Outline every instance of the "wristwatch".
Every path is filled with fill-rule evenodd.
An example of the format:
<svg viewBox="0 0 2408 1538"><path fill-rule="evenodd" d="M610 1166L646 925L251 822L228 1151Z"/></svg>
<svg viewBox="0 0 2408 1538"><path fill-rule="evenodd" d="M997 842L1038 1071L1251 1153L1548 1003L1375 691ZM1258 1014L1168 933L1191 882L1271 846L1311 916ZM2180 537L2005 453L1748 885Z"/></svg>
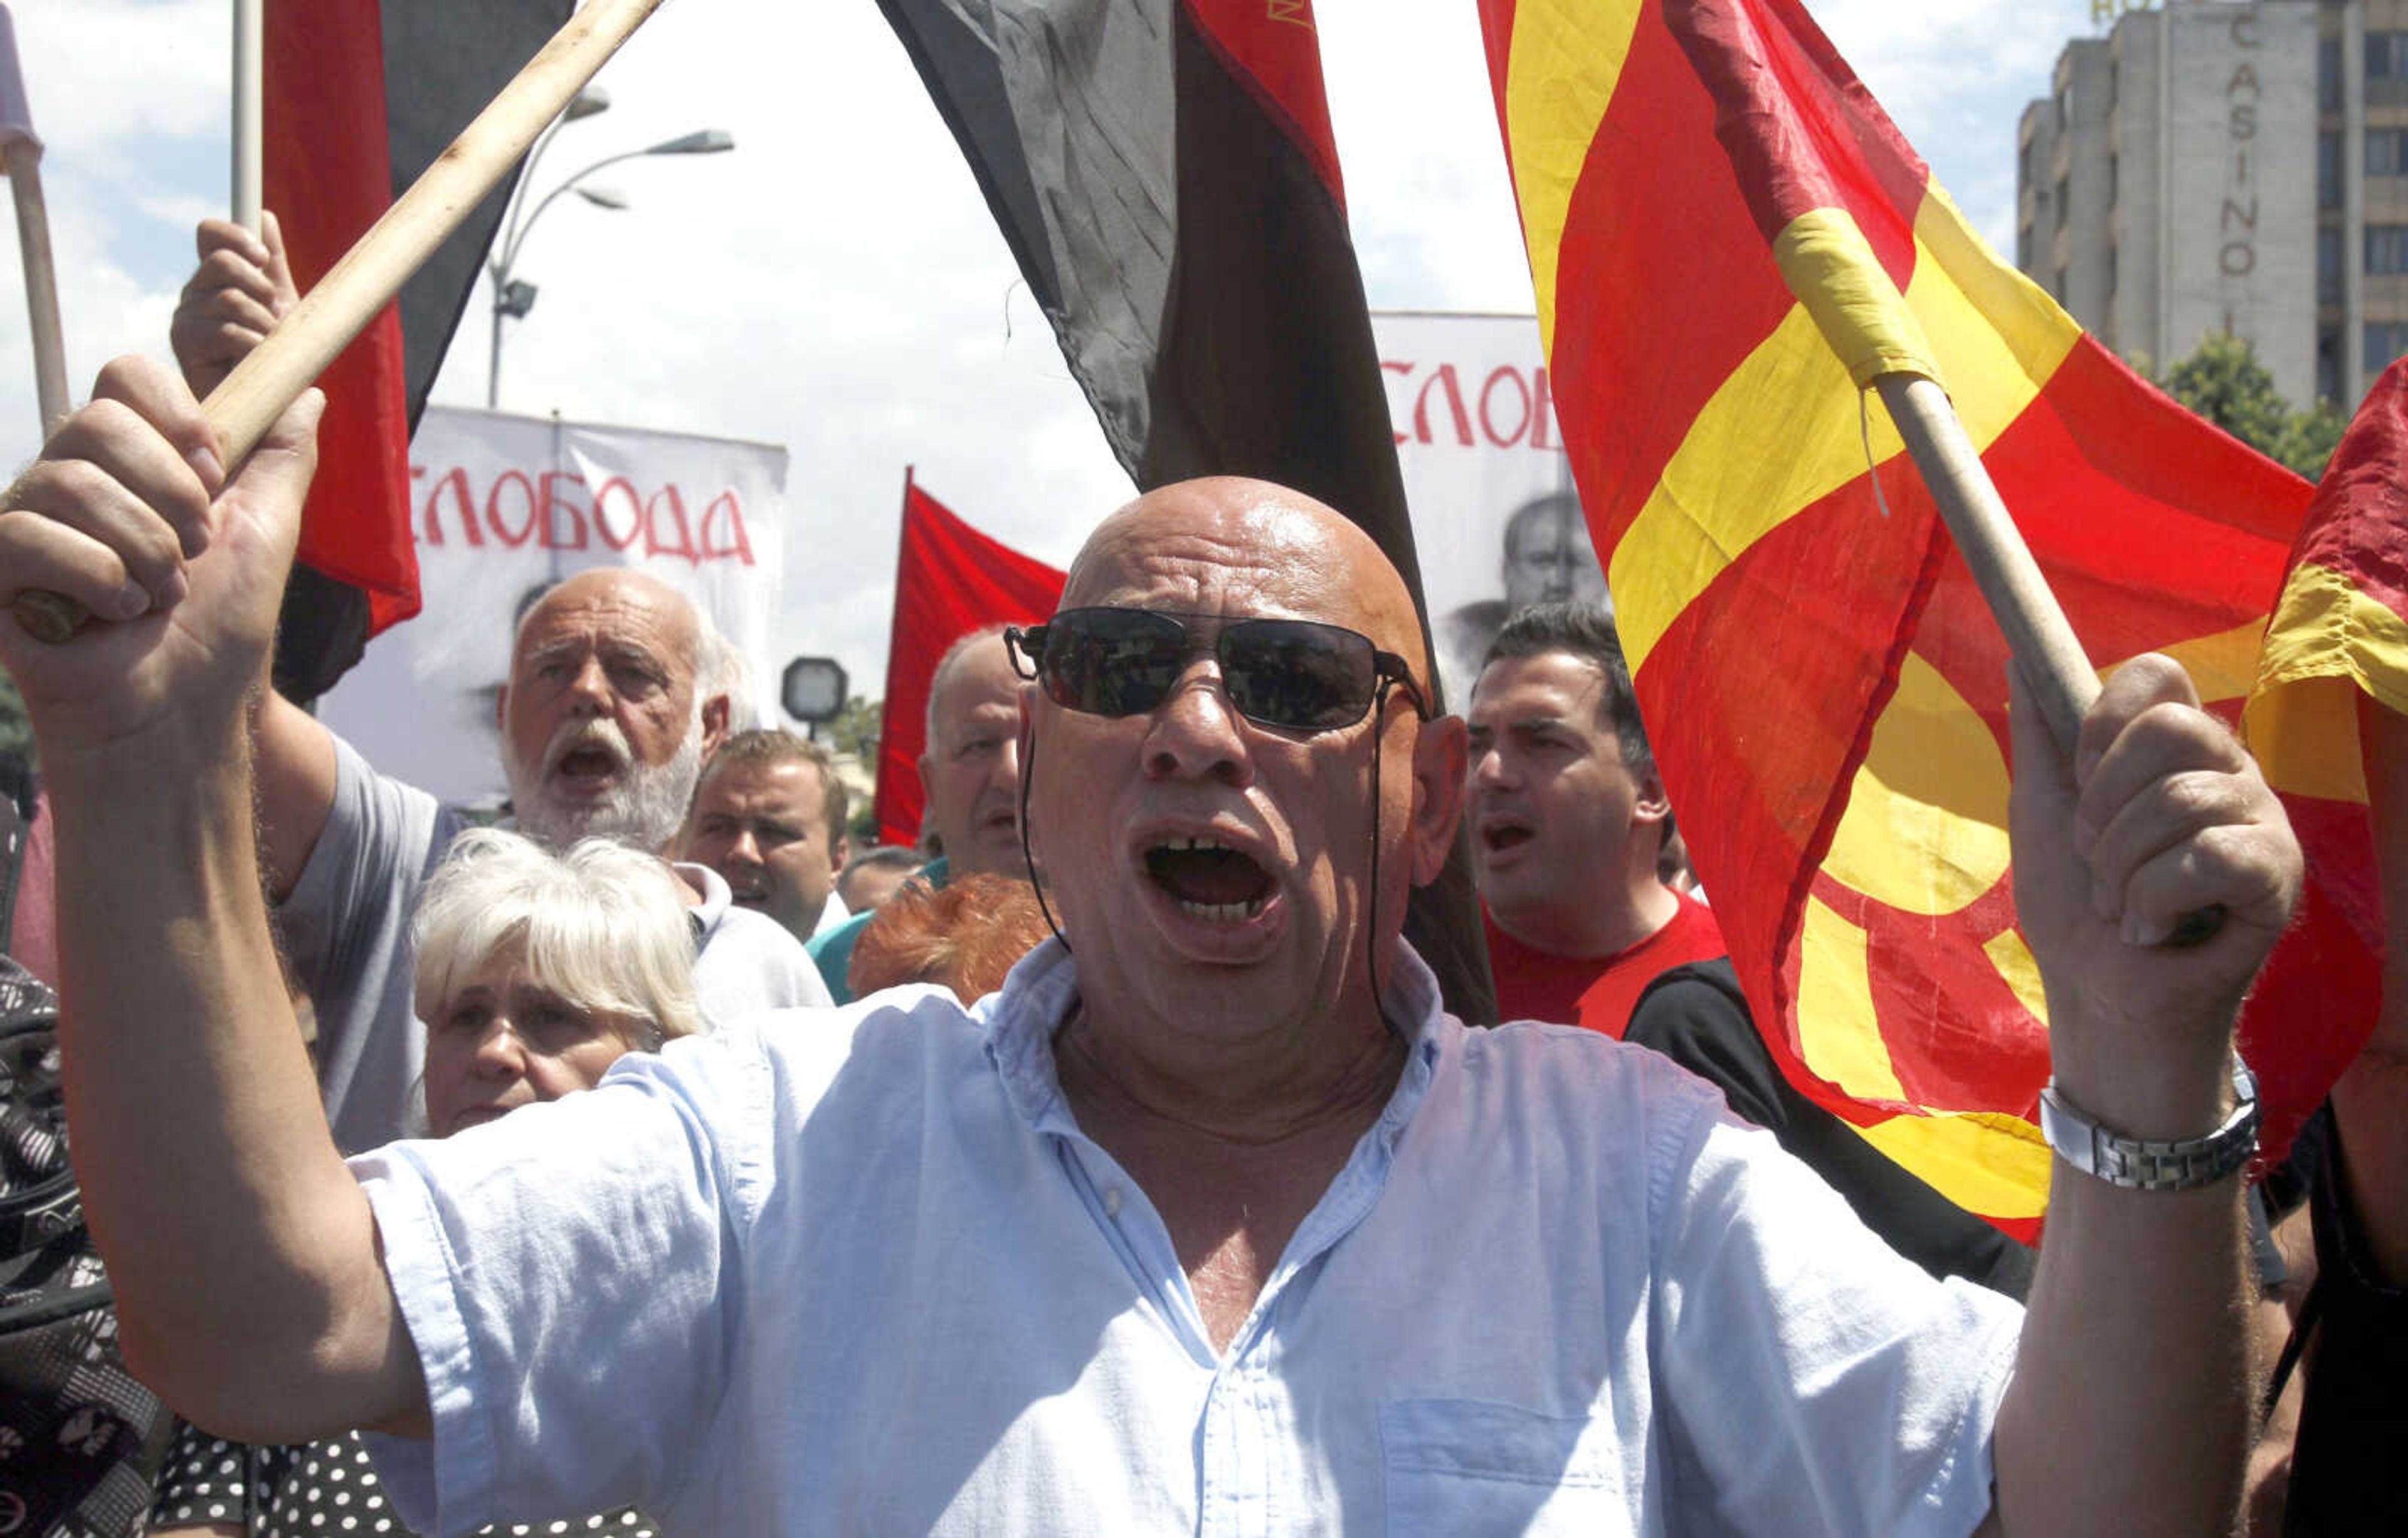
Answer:
<svg viewBox="0 0 2408 1538"><path fill-rule="evenodd" d="M2128 1189L2168 1191L2186 1189L2221 1181L2240 1170L2255 1152L2261 1114L2255 1077L2236 1052L2232 1061L2236 1105L2221 1126L2205 1135L2172 1140L2135 1138L2105 1129L2066 1099L2052 1081L2041 1093L2040 1121L2044 1137L2057 1155L2073 1168L2113 1185Z"/></svg>

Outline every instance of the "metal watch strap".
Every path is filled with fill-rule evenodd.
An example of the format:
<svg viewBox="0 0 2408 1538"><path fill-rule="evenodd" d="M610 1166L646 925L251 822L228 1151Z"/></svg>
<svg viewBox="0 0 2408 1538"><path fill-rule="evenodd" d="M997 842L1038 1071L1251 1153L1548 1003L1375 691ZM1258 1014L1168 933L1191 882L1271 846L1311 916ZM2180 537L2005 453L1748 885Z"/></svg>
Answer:
<svg viewBox="0 0 2408 1538"><path fill-rule="evenodd" d="M2256 1149L2260 1113L2255 1077L2236 1054L2233 1061L2236 1107L2220 1127L2202 1136L2172 1140L2135 1138L2103 1128L2060 1095L2053 1080L2042 1092L2040 1119L2043 1135L2057 1156L2074 1168L2114 1186L2143 1190L2181 1190L2219 1182L2243 1169Z"/></svg>

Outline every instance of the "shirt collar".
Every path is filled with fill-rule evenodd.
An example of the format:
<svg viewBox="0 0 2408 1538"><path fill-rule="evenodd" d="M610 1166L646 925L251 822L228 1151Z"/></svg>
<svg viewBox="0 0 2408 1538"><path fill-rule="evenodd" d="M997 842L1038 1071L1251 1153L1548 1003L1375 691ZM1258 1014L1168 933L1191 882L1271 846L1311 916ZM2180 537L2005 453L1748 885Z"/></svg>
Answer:
<svg viewBox="0 0 2408 1538"><path fill-rule="evenodd" d="M1076 1129L1060 1088L1052 1043L1054 1033L1068 1018L1078 999L1075 960L1059 936L1049 938L1012 967L1001 990L981 1002L975 1011L987 1035L987 1050L1014 1108L1037 1130L1068 1132ZM1408 944L1399 941L1384 967L1387 1019L1406 1036L1410 1049L1400 1081L1369 1136L1391 1147L1426 1097L1438 1063L1446 1018L1436 975Z"/></svg>
<svg viewBox="0 0 2408 1538"><path fill-rule="evenodd" d="M673 863L673 868L701 898L700 903L689 909L689 917L699 946L708 940L732 904L732 889L717 872L707 865L681 862Z"/></svg>

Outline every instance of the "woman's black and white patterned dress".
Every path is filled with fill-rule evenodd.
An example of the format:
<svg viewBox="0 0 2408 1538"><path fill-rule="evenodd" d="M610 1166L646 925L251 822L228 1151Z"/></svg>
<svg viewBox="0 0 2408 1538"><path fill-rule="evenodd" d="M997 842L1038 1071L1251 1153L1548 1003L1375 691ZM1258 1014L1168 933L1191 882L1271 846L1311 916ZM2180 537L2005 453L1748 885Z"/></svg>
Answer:
<svg viewBox="0 0 2408 1538"><path fill-rule="evenodd" d="M415 1538L390 1506L357 1435L315 1444L255 1446L215 1438L181 1422L159 1481L150 1520L153 1530L230 1523L262 1538ZM482 1530L482 1534L521 1538L594 1534L608 1538L656 1538L648 1520L632 1511L543 1523L498 1525Z"/></svg>

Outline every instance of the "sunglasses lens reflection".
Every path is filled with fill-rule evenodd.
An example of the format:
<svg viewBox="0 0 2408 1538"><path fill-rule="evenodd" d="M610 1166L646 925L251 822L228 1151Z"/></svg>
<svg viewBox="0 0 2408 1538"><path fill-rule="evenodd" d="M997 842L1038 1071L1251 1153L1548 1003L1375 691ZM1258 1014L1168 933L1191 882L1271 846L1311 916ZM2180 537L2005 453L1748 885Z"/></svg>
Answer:
<svg viewBox="0 0 2408 1538"><path fill-rule="evenodd" d="M1378 657L1369 638L1340 627L1302 620L1255 619L1234 622L1222 631L1213 648L1228 698L1240 714L1259 724L1281 729L1317 732L1351 725L1367 715L1378 688ZM1057 613L1045 626L1039 671L1049 697L1066 708L1111 718L1150 711L1168 695L1193 652L1184 624L1168 615L1133 609L1090 608Z"/></svg>

